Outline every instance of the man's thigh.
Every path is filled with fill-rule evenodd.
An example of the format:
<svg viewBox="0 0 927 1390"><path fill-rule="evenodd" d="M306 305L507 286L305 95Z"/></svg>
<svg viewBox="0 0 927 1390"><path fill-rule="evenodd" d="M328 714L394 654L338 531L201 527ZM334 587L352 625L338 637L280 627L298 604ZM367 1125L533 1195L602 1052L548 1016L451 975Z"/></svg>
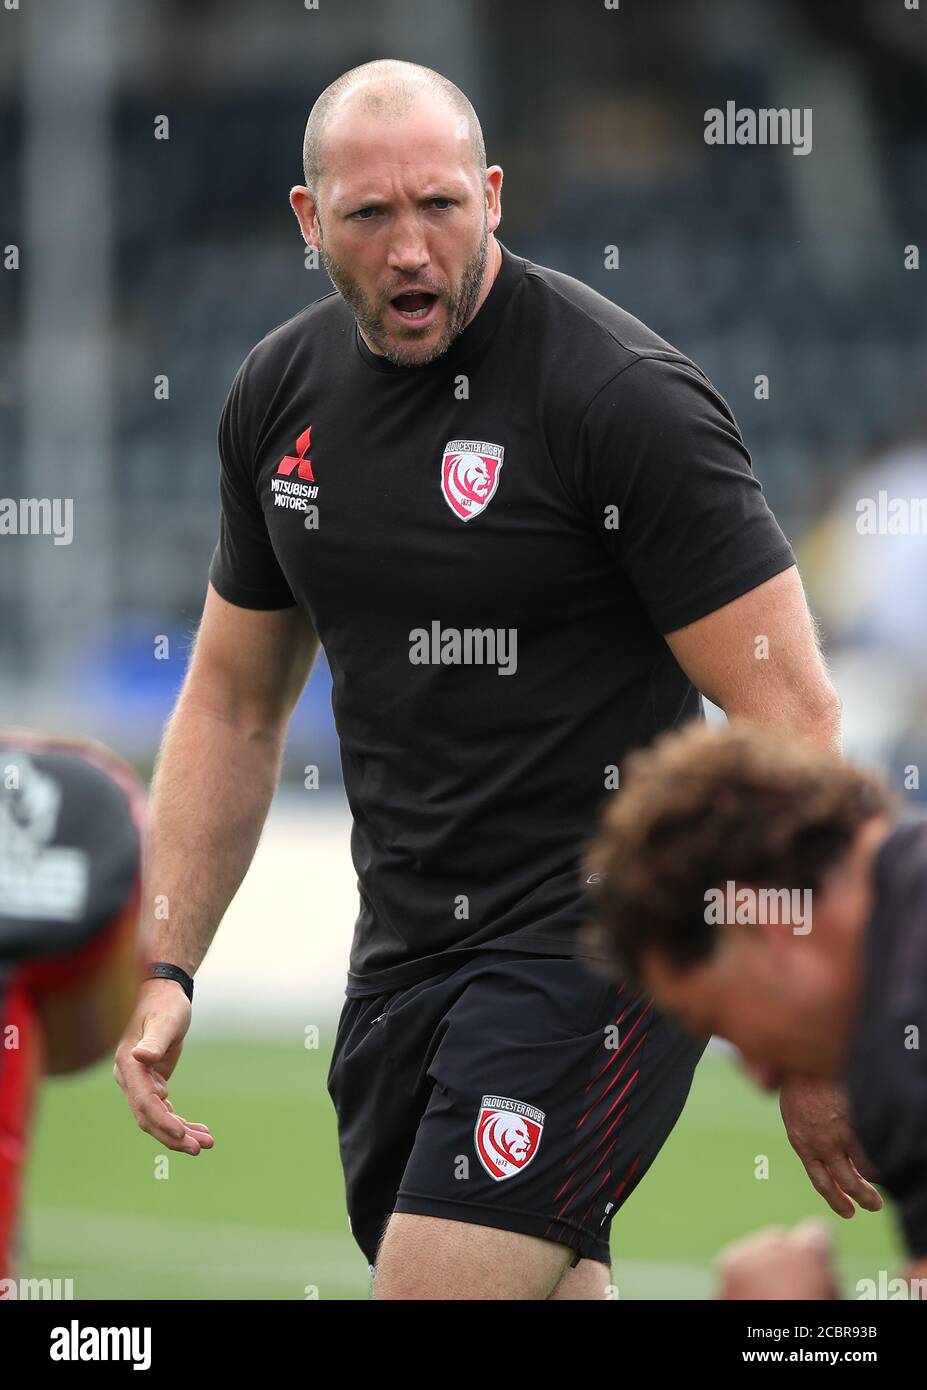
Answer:
<svg viewBox="0 0 927 1390"><path fill-rule="evenodd" d="M494 1228L396 1212L391 1216L377 1260L372 1296L378 1300L537 1300L541 1299L602 1300L609 1296L611 1277L609 1265L586 1259L570 1269L571 1251L558 1243Z"/></svg>

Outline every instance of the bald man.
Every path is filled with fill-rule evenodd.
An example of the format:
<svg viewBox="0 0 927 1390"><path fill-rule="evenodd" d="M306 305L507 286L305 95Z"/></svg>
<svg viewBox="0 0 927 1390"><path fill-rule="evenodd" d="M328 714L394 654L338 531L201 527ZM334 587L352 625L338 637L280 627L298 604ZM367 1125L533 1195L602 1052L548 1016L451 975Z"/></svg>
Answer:
<svg viewBox="0 0 927 1390"><path fill-rule="evenodd" d="M166 1087L191 1016L192 978L249 863L277 782L287 724L321 643L329 663L361 900L330 1076L353 1232L374 1273L378 1299L610 1297L609 1223L645 1174L682 1109L703 1044L685 1039L642 998L588 971L575 935L588 914L580 858L625 752L702 711L700 690L723 708L837 743L838 717L789 545L769 511L728 408L696 366L632 317L573 279L524 260L498 242L502 168L487 166L480 124L467 98L443 76L408 63L378 60L344 74L314 104L304 138L304 182L289 194L305 242L318 251L336 289L266 336L245 358L219 423L221 525L193 661L163 745L153 794L149 897L168 895L171 920L151 923L162 964L117 1054L117 1075L141 1124L162 1144L193 1154L204 1145L170 1110ZM831 1177L833 1203L879 1202L848 1162L850 1139L829 1091L808 1089L782 1097L789 1125L800 1124L806 1160ZM769 660L754 659L757 633L767 640Z"/></svg>

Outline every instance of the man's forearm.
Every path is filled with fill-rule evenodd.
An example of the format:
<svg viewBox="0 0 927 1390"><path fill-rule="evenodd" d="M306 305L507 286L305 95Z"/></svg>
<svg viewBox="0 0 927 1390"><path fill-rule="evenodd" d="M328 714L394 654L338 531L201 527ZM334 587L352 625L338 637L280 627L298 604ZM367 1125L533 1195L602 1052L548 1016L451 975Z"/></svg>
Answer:
<svg viewBox="0 0 927 1390"><path fill-rule="evenodd" d="M743 718L788 732L840 753L840 702L824 664L817 627L809 609L797 568L793 566L740 597L683 628L666 635L666 643L694 686L732 719Z"/></svg>
<svg viewBox="0 0 927 1390"><path fill-rule="evenodd" d="M250 865L278 781L285 732L245 726L219 717L182 693L163 738L152 788L146 858L144 912L154 959L172 961L192 975L203 959L224 914Z"/></svg>
<svg viewBox="0 0 927 1390"><path fill-rule="evenodd" d="M751 693L754 697L731 703L724 711L730 719L741 717L793 733L808 742L828 748L838 753L842 753L841 716L841 705L836 693L829 684L814 691L814 698L778 688L772 684L768 690L761 687Z"/></svg>

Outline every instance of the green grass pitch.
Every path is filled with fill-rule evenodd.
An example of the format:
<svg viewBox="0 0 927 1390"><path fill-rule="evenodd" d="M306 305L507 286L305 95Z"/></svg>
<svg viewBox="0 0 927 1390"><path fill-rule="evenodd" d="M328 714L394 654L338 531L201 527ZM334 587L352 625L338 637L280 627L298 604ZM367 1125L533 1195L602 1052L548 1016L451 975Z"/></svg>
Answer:
<svg viewBox="0 0 927 1390"><path fill-rule="evenodd" d="M24 1271L35 1278L72 1279L75 1299L362 1299L368 1296L367 1268L347 1229L333 1111L325 1088L328 1054L295 1043L207 1039L188 1039L171 1091L178 1113L211 1125L217 1147L195 1158L171 1154L167 1178L156 1175L166 1152L137 1128L106 1062L81 1077L48 1083L40 1100L26 1198ZM654 1167L614 1221L612 1245L618 1300L710 1297L710 1261L720 1245L762 1226L791 1224L813 1214L825 1218L837 1243L844 1296L854 1298L856 1279L896 1272L902 1261L892 1215L860 1212L848 1223L831 1214L811 1187L786 1140L775 1100L757 1093L725 1056L708 1054L700 1066L686 1110ZM769 1179L755 1177L758 1155L769 1157Z"/></svg>

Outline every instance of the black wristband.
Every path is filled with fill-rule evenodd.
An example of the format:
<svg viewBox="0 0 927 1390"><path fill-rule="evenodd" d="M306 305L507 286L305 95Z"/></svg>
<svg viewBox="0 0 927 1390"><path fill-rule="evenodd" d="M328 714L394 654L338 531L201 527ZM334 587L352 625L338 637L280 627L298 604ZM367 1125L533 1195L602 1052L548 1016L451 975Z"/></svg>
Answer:
<svg viewBox="0 0 927 1390"><path fill-rule="evenodd" d="M162 978L172 980L180 984L192 1004L194 982L192 977L181 968L172 963L159 961L149 963L146 968L145 975L146 979Z"/></svg>

